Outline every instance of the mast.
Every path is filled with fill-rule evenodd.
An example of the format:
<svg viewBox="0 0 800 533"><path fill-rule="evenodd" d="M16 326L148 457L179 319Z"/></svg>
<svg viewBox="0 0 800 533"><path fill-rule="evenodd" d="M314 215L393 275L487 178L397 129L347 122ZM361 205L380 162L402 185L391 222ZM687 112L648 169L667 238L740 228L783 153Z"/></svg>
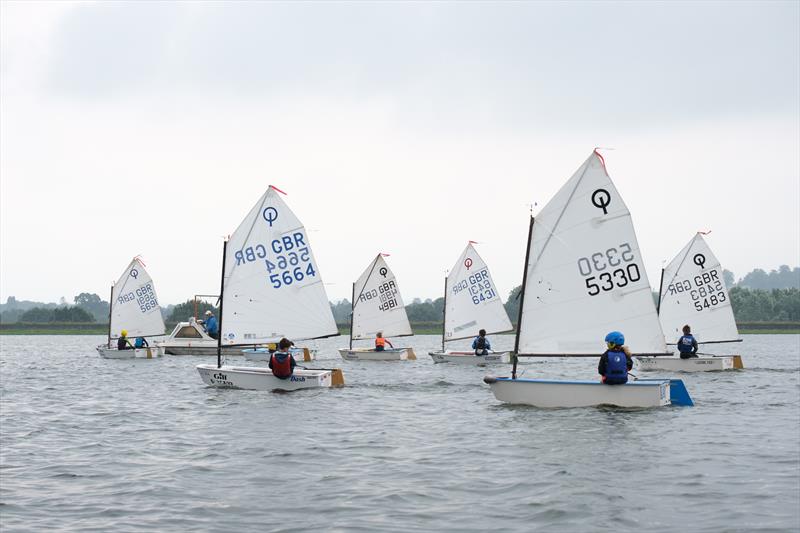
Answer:
<svg viewBox="0 0 800 533"><path fill-rule="evenodd" d="M114 285L112 284L110 291L109 307L108 330L107 345L110 349L111 345L111 321L112 317L113 295L113 291Z"/></svg>
<svg viewBox="0 0 800 533"><path fill-rule="evenodd" d="M657 314L660 314L660 307L663 287L664 269L665 268L662 268L661 273L661 275L659 287L658 302L656 306L657 310Z"/></svg>
<svg viewBox="0 0 800 533"><path fill-rule="evenodd" d="M224 240L223 245L222 268L220 291L219 301L220 305L218 323L217 355L217 360L218 368L221 368L221 351L222 329L224 285L225 264L226 254L227 240Z"/></svg>
<svg viewBox="0 0 800 533"><path fill-rule="evenodd" d="M352 350L353 346L353 331L352 333L354 316L355 298L355 281L352 285L351 302L350 326L349 337L349 349Z"/></svg>
<svg viewBox="0 0 800 533"><path fill-rule="evenodd" d="M447 295L447 276L445 276L444 289L444 296L443 315L442 338L442 352L446 351L445 350L445 344L446 322Z"/></svg>
<svg viewBox="0 0 800 533"><path fill-rule="evenodd" d="M515 338L514 358L512 372L512 379L516 379L516 374L518 357L520 330L521 332L524 301L528 268L529 268L530 250L534 220L535 220L533 216L530 217L529 232L527 243L525 263L524 267L523 278L520 295L520 302L518 314L518 319Z"/></svg>

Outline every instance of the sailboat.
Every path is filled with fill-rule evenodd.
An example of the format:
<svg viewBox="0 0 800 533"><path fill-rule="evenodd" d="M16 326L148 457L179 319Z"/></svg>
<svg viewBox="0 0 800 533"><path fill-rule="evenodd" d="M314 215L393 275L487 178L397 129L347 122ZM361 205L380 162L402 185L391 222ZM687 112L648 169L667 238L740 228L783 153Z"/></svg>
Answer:
<svg viewBox="0 0 800 533"><path fill-rule="evenodd" d="M629 345L641 355L669 356L652 297L650 286L644 269L630 214L606 170L604 159L595 150L535 218L531 217L523 278L515 351L518 357L592 357L594 366L604 348L604 338L609 331L618 330L624 333ZM691 405L691 400L681 380L659 379L630 381L623 385L607 385L597 381L572 381L518 378L515 357L511 377L485 377L493 393L501 402L546 407L575 407L599 405L630 407L652 407L673 404Z"/></svg>
<svg viewBox="0 0 800 533"><path fill-rule="evenodd" d="M470 241L445 280L442 343L442 350L429 353L435 363L447 362L470 365L483 365L495 363L510 363L510 351L498 352L490 351L485 355L476 355L475 350L465 351L445 350L445 342L472 338L478 335L480 329L486 330L487 335L511 331L512 326L492 279L487 266Z"/></svg>
<svg viewBox="0 0 800 533"><path fill-rule="evenodd" d="M698 232L662 272L658 309L659 317L663 330L671 338L681 338L683 326L688 324L700 344L741 342L735 320L729 295L723 278L721 265L704 239L702 232ZM675 357L666 358L636 357L634 362L638 370L664 370L689 372L726 370L744 368L740 354L723 356L703 356L686 359Z"/></svg>
<svg viewBox="0 0 800 533"><path fill-rule="evenodd" d="M415 360L416 356L412 348L389 348L379 351L374 348L353 348L353 341L366 339L373 340L379 332L385 337L397 337L413 335L396 279L384 258L385 254L378 254L353 285L349 347L338 350L344 360L363 360L378 361L401 360Z"/></svg>
<svg viewBox="0 0 800 533"><path fill-rule="evenodd" d="M151 358L160 356L159 351L154 347L135 348L118 351L115 341L120 337L121 330L127 330L127 337L132 341L137 337L147 337L164 335L165 327L154 284L143 263L139 258L134 257L116 283L112 286L109 307L109 327L106 345L97 346L97 350L102 357L115 359L132 358Z"/></svg>
<svg viewBox="0 0 800 533"><path fill-rule="evenodd" d="M205 384L215 387L260 390L293 390L309 388L344 386L344 377L341 369L307 369L298 367L289 379L279 379L266 367L222 365L221 348L278 342L282 338L301 340L337 336L338 332L318 267L304 226L279 195L284 193L271 185L256 203L236 230L223 245L222 276L221 281L217 364L201 364L196 367Z"/></svg>

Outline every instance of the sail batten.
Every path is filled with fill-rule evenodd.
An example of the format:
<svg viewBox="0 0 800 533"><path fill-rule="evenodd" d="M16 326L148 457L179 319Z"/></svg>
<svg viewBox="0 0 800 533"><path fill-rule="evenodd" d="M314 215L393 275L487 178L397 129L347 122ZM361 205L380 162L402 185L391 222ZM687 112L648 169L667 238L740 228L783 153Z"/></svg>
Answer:
<svg viewBox="0 0 800 533"><path fill-rule="evenodd" d="M339 335L319 270L304 226L279 195L276 189L270 187L253 207L227 242L223 283L223 299L224 315L221 325L221 344L226 346L243 345L272 342L283 337L294 339L310 339Z"/></svg>
<svg viewBox="0 0 800 533"><path fill-rule="evenodd" d="M692 332L700 343L738 342L739 336L728 291L724 279L722 267L703 237L701 233L697 233L689 242L664 269L664 282L661 287L659 317L664 332L672 340L677 340L682 334L683 325L690 325Z"/></svg>
<svg viewBox="0 0 800 533"><path fill-rule="evenodd" d="M595 151L590 156L539 213L532 228L527 258L521 307L517 351L521 354L542 356L596 354L603 350L603 339L610 329L624 332L628 344L635 352L663 354L667 351L629 212L607 172L600 156Z"/></svg>

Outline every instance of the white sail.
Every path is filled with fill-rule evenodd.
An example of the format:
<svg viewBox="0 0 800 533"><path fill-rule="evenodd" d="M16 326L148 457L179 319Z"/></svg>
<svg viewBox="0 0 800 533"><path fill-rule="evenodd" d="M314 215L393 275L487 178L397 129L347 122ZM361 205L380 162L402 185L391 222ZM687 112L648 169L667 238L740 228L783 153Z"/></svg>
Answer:
<svg viewBox="0 0 800 533"><path fill-rule="evenodd" d="M509 331L512 326L490 274L488 267L470 242L463 252L447 277L446 286L446 305L444 331L445 341L475 337L480 329L485 329L488 334Z"/></svg>
<svg viewBox="0 0 800 533"><path fill-rule="evenodd" d="M119 337L121 330L126 330L128 338L144 336L164 335L165 327L153 281L145 269L144 265L138 258L134 258L123 273L112 289L112 293L110 325L110 337L114 339Z"/></svg>
<svg viewBox="0 0 800 533"><path fill-rule="evenodd" d="M708 246L701 234L697 233L663 271L659 313L662 328L670 342L675 342L681 337L683 325L690 325L693 335L701 342L737 341L739 337L730 299L723 277L721 265Z"/></svg>
<svg viewBox="0 0 800 533"><path fill-rule="evenodd" d="M570 355L600 353L605 349L604 338L609 331L622 331L626 338L626 343L634 353L666 353L666 346L629 212L607 173L602 158L595 151L534 219L528 257L518 348L519 354L557 354Z"/></svg>
<svg viewBox="0 0 800 533"><path fill-rule="evenodd" d="M312 252L306 231L302 224L281 198L277 190L271 186L253 207L228 241L226 250L222 308L221 335L222 344L228 345L273 342L283 337L295 340L337 335L338 331L316 261Z"/></svg>
<svg viewBox="0 0 800 533"><path fill-rule="evenodd" d="M352 329L351 335L353 340L374 338L378 332L382 332L385 337L392 336L411 335L412 331L410 325L395 276L381 254L377 255L355 283L354 290Z"/></svg>

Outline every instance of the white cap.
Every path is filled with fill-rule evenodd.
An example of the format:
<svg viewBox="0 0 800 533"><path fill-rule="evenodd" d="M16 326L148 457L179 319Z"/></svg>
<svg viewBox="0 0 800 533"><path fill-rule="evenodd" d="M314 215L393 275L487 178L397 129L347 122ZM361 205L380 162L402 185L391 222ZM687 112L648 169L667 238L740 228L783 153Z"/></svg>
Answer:
<svg viewBox="0 0 800 533"><path fill-rule="evenodd" d="M211 315L212 315L212 311L210 310L206 310L205 314L206 316Z"/></svg>

